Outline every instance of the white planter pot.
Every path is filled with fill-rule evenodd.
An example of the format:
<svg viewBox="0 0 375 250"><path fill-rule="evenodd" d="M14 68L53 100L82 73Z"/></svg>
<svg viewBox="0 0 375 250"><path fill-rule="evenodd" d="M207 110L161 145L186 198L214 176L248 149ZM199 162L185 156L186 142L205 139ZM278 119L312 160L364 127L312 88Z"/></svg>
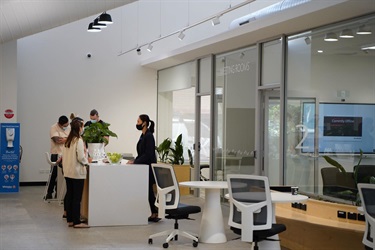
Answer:
<svg viewBox="0 0 375 250"><path fill-rule="evenodd" d="M88 152L90 157L95 161L100 160L106 157L106 154L104 148L104 143L88 143Z"/></svg>

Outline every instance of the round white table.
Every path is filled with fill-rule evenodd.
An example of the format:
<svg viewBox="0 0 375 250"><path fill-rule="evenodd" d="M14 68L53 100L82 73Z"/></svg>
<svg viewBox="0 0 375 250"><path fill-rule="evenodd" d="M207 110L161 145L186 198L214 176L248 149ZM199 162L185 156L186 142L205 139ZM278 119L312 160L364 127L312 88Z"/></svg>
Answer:
<svg viewBox="0 0 375 250"><path fill-rule="evenodd" d="M205 189L205 199L204 208L202 213L202 217L200 226L199 241L205 243L223 243L227 241L225 233L224 224L220 201L220 189L227 189L228 185L226 181L189 181L187 182L180 182L179 185L188 187L195 188Z"/></svg>
<svg viewBox="0 0 375 250"><path fill-rule="evenodd" d="M290 194L292 193L287 193L281 192L271 191L271 197L272 203L291 203L304 201L308 200L308 196L299 194L295 195Z"/></svg>

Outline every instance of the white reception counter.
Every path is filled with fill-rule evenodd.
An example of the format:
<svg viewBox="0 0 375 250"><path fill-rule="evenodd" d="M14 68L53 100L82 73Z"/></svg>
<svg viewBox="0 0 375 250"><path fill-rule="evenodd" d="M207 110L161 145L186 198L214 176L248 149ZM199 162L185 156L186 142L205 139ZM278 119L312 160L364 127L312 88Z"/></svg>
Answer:
<svg viewBox="0 0 375 250"><path fill-rule="evenodd" d="M89 226L109 226L132 225L144 225L149 223L147 219L150 214L148 199L148 173L149 169L148 165L129 164L113 165L102 163L90 164L87 181L82 201L82 208L83 216L87 217Z"/></svg>

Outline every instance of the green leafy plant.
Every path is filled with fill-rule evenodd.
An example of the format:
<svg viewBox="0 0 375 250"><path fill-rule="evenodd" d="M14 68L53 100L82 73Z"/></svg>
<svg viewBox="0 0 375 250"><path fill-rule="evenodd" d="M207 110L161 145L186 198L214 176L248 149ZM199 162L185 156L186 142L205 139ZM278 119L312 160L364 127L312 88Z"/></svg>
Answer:
<svg viewBox="0 0 375 250"><path fill-rule="evenodd" d="M352 177L354 180L355 185L357 186L359 180L358 179L358 170L363 157L363 152L360 148L360 154L358 163L353 167L353 175ZM346 174L346 172L343 166L339 163L328 156L323 156L323 157L327 162L333 166L338 168L342 173ZM367 179L365 180L369 183L375 183L375 177L373 176L368 176L368 181ZM358 192L357 194L356 201L356 205L360 205L361 203L361 201ZM352 191L346 191L344 192L348 192L352 193Z"/></svg>
<svg viewBox="0 0 375 250"><path fill-rule="evenodd" d="M341 172L346 174L346 170L345 169L340 163L328 156L323 156L323 157L326 161L326 162L339 169L340 171ZM358 163L354 166L353 173L354 171L354 178L357 185L357 177L358 167L360 164L362 160L363 156L363 152L360 148L360 154Z"/></svg>
<svg viewBox="0 0 375 250"><path fill-rule="evenodd" d="M182 165L184 164L183 148L182 139L182 134L180 134L177 138L174 144L174 148L170 147L170 162L171 164Z"/></svg>
<svg viewBox="0 0 375 250"><path fill-rule="evenodd" d="M157 146L156 145L156 150L158 154L160 162L167 163L169 153L170 149L170 148L172 141L170 138L166 138L164 141Z"/></svg>
<svg viewBox="0 0 375 250"><path fill-rule="evenodd" d="M182 134L180 134L177 138L173 145L171 138L167 138L155 148L158 153L160 162L168 163L178 165L183 165L184 163L184 157L183 155L184 151L182 141Z"/></svg>
<svg viewBox="0 0 375 250"><path fill-rule="evenodd" d="M341 171L339 172L346 173L346 171L344 167L339 163L335 160L328 156L323 156L323 157L327 162L328 163L337 168Z"/></svg>
<svg viewBox="0 0 375 250"><path fill-rule="evenodd" d="M84 132L82 136L84 141L88 143L108 143L108 139L105 137L116 137L117 139L117 134L110 130L109 128L110 124L108 123L102 123L96 122L98 123L91 123L90 126L86 126L84 130Z"/></svg>

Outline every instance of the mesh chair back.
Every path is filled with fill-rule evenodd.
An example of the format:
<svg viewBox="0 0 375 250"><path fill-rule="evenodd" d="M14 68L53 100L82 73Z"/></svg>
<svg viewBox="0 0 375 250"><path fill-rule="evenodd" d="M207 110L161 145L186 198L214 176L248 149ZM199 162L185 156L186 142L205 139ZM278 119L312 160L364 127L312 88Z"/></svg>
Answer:
<svg viewBox="0 0 375 250"><path fill-rule="evenodd" d="M365 213L366 223L366 228L362 242L363 242L363 244L372 249L375 249L375 230L374 232L375 224L375 184L361 183L359 183L358 186L359 193L361 198L363 208Z"/></svg>
<svg viewBox="0 0 375 250"><path fill-rule="evenodd" d="M375 218L375 184L362 185L362 184L358 186L360 187L361 185L360 191L362 194L361 198L363 203L364 209L371 217Z"/></svg>
<svg viewBox="0 0 375 250"><path fill-rule="evenodd" d="M166 209L175 208L176 208L179 202L179 190L173 167L171 165L163 164L153 164L152 167L154 174L157 187L161 190L165 190L170 189L170 190L167 195L166 200ZM158 194L159 196L159 191Z"/></svg>
<svg viewBox="0 0 375 250"><path fill-rule="evenodd" d="M250 223L252 230L261 230L270 229L272 226L272 217L273 219L272 204L268 177L262 176L234 174L227 175L230 200L231 199L236 202L231 202L229 218L228 224L232 227L240 229L248 228L247 224L241 225L243 224L242 219L243 217L237 204L252 205L253 209L252 218Z"/></svg>

